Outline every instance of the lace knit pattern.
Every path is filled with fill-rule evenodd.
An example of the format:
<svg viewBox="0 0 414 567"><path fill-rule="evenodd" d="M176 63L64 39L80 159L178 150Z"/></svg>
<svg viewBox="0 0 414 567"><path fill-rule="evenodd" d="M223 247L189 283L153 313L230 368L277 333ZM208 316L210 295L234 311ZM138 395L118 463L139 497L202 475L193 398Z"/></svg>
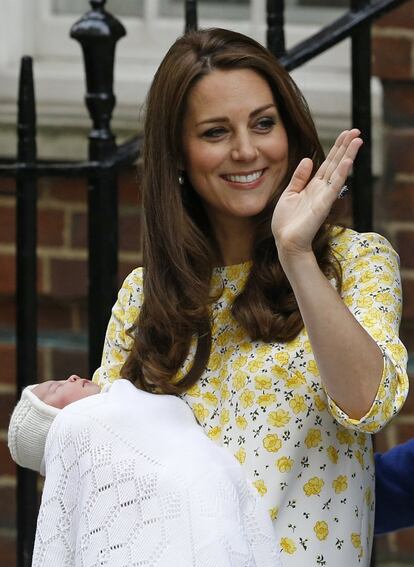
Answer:
<svg viewBox="0 0 414 567"><path fill-rule="evenodd" d="M55 420L49 433L45 454L46 478L38 520L33 562L33 567L133 567L276 567L279 561L273 526L254 489L249 486L237 461L225 451L211 442L196 422L191 411L183 401L171 396L156 396L139 391L128 382L120 380L106 393L81 400L66 407Z"/></svg>

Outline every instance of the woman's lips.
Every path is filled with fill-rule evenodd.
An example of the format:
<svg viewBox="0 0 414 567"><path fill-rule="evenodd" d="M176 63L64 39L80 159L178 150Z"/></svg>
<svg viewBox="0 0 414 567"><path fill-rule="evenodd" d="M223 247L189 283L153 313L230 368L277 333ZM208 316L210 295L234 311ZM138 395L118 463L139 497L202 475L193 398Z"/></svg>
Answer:
<svg viewBox="0 0 414 567"><path fill-rule="evenodd" d="M265 170L265 169L255 170L250 172L233 174L226 174L222 176L225 181L238 188L253 188L257 186L261 183Z"/></svg>

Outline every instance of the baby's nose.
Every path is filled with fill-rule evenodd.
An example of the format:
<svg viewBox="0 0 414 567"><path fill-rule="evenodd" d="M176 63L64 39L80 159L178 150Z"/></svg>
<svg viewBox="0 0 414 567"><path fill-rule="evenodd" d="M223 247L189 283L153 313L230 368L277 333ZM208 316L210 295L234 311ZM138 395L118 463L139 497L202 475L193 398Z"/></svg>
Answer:
<svg viewBox="0 0 414 567"><path fill-rule="evenodd" d="M67 380L67 381L72 382L74 382L81 378L80 377L76 375L71 375Z"/></svg>

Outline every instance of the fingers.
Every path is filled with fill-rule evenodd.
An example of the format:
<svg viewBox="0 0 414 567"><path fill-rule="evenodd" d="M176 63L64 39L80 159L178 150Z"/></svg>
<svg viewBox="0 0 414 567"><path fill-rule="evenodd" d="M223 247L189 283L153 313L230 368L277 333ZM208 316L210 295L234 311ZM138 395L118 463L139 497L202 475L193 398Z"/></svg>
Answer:
<svg viewBox="0 0 414 567"><path fill-rule="evenodd" d="M300 162L295 170L293 174L290 183L286 189L297 193L301 192L309 181L312 172L313 166L313 161L309 158L303 158Z"/></svg>
<svg viewBox="0 0 414 567"><path fill-rule="evenodd" d="M331 149L327 157L317 172L316 176L324 181L334 183L335 181L342 184L346 178L359 149L363 141L359 138L360 132L357 128L352 130L342 132L338 137L334 145ZM345 161L345 168L343 163Z"/></svg>

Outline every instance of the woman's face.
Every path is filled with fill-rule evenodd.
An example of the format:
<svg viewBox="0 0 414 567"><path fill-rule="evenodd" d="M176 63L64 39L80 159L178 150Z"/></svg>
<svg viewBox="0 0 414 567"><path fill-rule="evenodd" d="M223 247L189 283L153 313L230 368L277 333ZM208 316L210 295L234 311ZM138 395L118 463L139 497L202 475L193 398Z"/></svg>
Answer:
<svg viewBox="0 0 414 567"><path fill-rule="evenodd" d="M202 199L210 219L215 225L238 219L240 223L261 212L270 200L286 172L288 159L288 144L286 132L279 116L271 90L267 82L254 71L247 69L225 71L215 70L200 80L190 92L183 128L184 169L193 187Z"/></svg>

